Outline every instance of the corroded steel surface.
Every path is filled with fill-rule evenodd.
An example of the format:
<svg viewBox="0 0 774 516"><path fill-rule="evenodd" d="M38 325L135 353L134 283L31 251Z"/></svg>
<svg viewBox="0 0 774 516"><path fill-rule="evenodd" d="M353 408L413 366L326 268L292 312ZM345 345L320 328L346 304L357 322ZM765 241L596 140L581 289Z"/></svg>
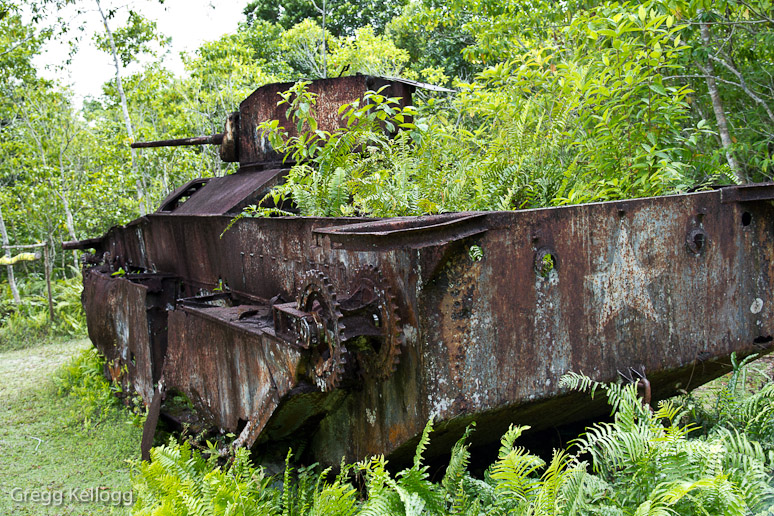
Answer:
<svg viewBox="0 0 774 516"><path fill-rule="evenodd" d="M607 409L585 403L558 388L559 378L568 371L582 372L602 382L616 379L618 369L645 366L655 400L694 387L728 370L728 355L771 351L774 320L774 212L764 187L750 190L720 190L677 196L515 212L472 213L379 220L303 218L241 219L223 234L232 217L155 213L109 232L100 242L89 241L104 263L86 271L84 298L92 340L119 366L134 354L136 365L129 371L137 388L149 402L146 356L152 356L150 368L162 366L168 387L186 394L204 417L218 427L237 433L243 445L286 439L301 430L312 440L308 453L323 463L338 464L342 456L353 461L373 452L400 455L409 451L430 416L439 422L433 444L442 450L472 419L478 420L477 443L496 441L509 423L517 422L538 428L588 418ZM163 277L168 348L158 353L147 329L160 303L148 301L147 277ZM143 275L110 276L118 267Z"/></svg>
<svg viewBox="0 0 774 516"><path fill-rule="evenodd" d="M227 162L240 162L240 171L261 170L284 161L284 156L273 149L259 125L265 121L276 120L290 137L299 136L296 121L287 119L288 104L280 104L282 92L289 90L295 82L267 84L258 88L240 104L238 111L229 115L225 124L223 133L196 137L133 143L130 147L137 148L198 145L220 145L220 158ZM317 130L331 133L338 129L347 126L339 107L361 100L364 93L370 90L397 100L397 107L410 106L413 92L417 87L437 91L452 92L447 89L403 79L358 75L309 81L305 89L314 97Z"/></svg>
<svg viewBox="0 0 774 516"><path fill-rule="evenodd" d="M192 180L174 191L162 202L158 212L179 215L207 215L211 214L220 215L228 213L238 214L248 205L253 204L257 205L270 190L278 184L287 169L270 169L257 171L247 171L222 177ZM208 188L202 188L206 184Z"/></svg>
<svg viewBox="0 0 774 516"><path fill-rule="evenodd" d="M277 120L290 136L298 136L296 123L287 119L287 105L277 105L281 98L279 94L291 88L294 82L270 84L260 87L240 104L238 137L240 165L245 168L255 164L282 160L283 156L272 150L266 139L257 128L262 122L269 120ZM412 92L416 85L405 81L398 81L363 75L356 75L347 77L314 80L308 86L308 91L317 95L316 106L318 130L332 132L345 125L338 110L342 105L354 102L362 98L364 92L370 90L376 91L386 87L380 92L385 96L398 98L401 106L411 104Z"/></svg>
<svg viewBox="0 0 774 516"><path fill-rule="evenodd" d="M134 274L127 277L113 276L90 269L84 269L84 283L83 300L86 313L89 336L110 363L109 374L141 395L144 400L150 401L154 390L154 383L159 380L167 347L167 312L174 304L178 285L174 278L163 274Z"/></svg>
<svg viewBox="0 0 774 516"><path fill-rule="evenodd" d="M241 164L236 175L191 181L168 196L156 213L110 230L104 237L65 244L67 249L95 249L84 261L84 305L91 339L110 361L109 373L153 405L148 421L155 421L165 389L185 394L210 425L237 434L236 446L268 445L296 437L308 442L310 458L329 465L382 452L398 458L410 455L428 418L437 418L430 454L446 450L472 419L480 422L473 437L475 444L496 442L511 422L539 428L586 419L607 410L599 399L594 403L558 388L559 378L568 371L582 372L600 381L614 381L619 371L646 370L651 397L658 399L696 386L728 370L729 354L768 353L774 346L774 260L774 185L748 185L686 195L516 212L462 213L377 220L345 218L232 218L247 205L260 203L266 192L284 179L279 159L257 127L265 120L276 119L294 136L296 130L276 101L290 84L261 86L229 117L221 141L221 156ZM329 132L343 125L338 107L384 85L384 93L409 104L414 83L363 76L313 81L308 89L317 95L318 127ZM143 434L144 453L152 441L152 424Z"/></svg>

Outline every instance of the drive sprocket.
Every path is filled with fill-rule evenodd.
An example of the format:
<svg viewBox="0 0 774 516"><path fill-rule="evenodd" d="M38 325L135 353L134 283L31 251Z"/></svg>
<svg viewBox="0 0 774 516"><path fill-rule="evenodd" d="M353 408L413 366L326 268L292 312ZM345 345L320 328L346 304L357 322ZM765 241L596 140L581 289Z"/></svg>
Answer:
<svg viewBox="0 0 774 516"><path fill-rule="evenodd" d="M348 292L348 297L341 301L345 335L351 351L355 354L363 374L378 379L386 379L395 372L405 340L397 300L389 284L376 266L366 266L358 270ZM364 322L370 323L371 328L364 332Z"/></svg>
<svg viewBox="0 0 774 516"><path fill-rule="evenodd" d="M340 383L348 357L347 350L343 343L342 332L343 328L342 315L336 293L330 280L322 271L312 270L305 275L305 287L300 291L297 301L298 310L313 314L319 334L317 345L313 348L310 361L310 375L317 386L324 392L329 392L336 388Z"/></svg>

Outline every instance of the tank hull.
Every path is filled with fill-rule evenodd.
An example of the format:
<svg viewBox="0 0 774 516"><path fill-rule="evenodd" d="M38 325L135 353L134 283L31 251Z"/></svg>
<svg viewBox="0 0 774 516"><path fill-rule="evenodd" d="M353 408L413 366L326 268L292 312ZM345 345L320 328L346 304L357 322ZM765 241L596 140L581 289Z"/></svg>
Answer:
<svg viewBox="0 0 774 516"><path fill-rule="evenodd" d="M156 212L81 245L93 248L95 259L84 268L84 302L91 339L149 404L160 384L186 395L209 424L238 435L237 443L246 446L281 441L303 432L313 459L327 465L374 454L408 455L430 416L437 420L431 454L448 448L472 419L478 422L473 444L496 442L511 422L542 428L586 419L608 411L598 400L590 402L559 387L559 380L567 371L581 372L599 381L611 381L630 367L645 368L655 400L695 387L730 370L729 354L770 353L774 332L774 212L771 185L753 185L683 195L513 212L480 212L377 220L288 217L232 220L230 215ZM311 321L319 333L309 338L302 326Z"/></svg>

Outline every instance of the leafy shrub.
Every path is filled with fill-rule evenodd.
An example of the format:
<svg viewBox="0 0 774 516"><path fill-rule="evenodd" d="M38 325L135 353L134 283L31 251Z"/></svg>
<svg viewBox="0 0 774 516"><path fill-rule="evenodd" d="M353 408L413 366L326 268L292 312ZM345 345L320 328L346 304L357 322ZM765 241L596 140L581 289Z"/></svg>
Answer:
<svg viewBox="0 0 774 516"><path fill-rule="evenodd" d="M369 90L361 100L340 107L345 126L330 133L320 130L316 122L316 94L309 92L304 81L281 94L289 118L296 126L298 136L290 137L277 120L264 123L260 129L274 148L295 161L284 183L267 195L273 206L287 205L290 199L303 216L397 216L472 210L509 210L658 195L684 190L693 184L690 167L679 160L689 142L677 129L671 132L648 128L665 126L638 123L614 95L599 105L585 88L604 88L598 85L578 84L557 89L550 81L560 81L559 76L543 77L544 85L534 85L536 68L547 66L551 56L533 56L526 63L507 62L485 70L452 101L430 101L419 110L411 106L399 107L399 100ZM685 117L684 92L668 91L662 99L665 106L656 110L674 126ZM610 156L599 156L600 140L623 142ZM608 123L599 123L599 110L620 112L615 129ZM287 214L275 208L258 209L253 205L242 216ZM590 72L563 69L568 81L587 79ZM638 130L646 131L638 136L641 142L632 139Z"/></svg>
<svg viewBox="0 0 774 516"><path fill-rule="evenodd" d="M49 320L49 313L46 282L42 277L31 275L19 279L18 286L22 303L14 304L8 284L3 284L2 297L0 301L0 350L19 349L39 344L52 337L72 337L81 336L86 333L86 324L80 298L82 283L79 272L76 277L52 280L51 284L54 314L53 324Z"/></svg>
<svg viewBox="0 0 774 516"><path fill-rule="evenodd" d="M743 515L764 511L774 500L774 492L769 484L771 480L771 463L760 445L747 439L743 434L723 429L695 439L687 438L694 426L679 424L683 409L672 401L662 402L654 412L637 397L635 385L604 385L577 374L567 374L562 381L564 386L585 391L603 390L614 409L614 422L595 424L574 442L575 456L590 456L597 475L595 481L606 499L599 507L618 511L607 514L736 514Z"/></svg>
<svg viewBox="0 0 774 516"><path fill-rule="evenodd" d="M467 25L478 41L467 49L468 57L496 64L483 68L470 83L457 83L459 94L452 100L431 99L418 108L398 106L398 100L376 92L367 92L362 100L340 107L346 127L329 133L318 129L315 119L316 95L307 90L302 81L280 95L299 136L292 137L274 120L260 127L275 149L284 152L296 162L284 184L273 190L274 201L292 199L302 215L321 216L355 215L394 216L469 210L506 210L669 194L724 180L722 166L713 170L698 162L698 140L711 134L704 121L689 124L691 89L669 83L669 75L682 68L688 47L682 39L688 27L655 3L638 4L603 2L596 8L575 11L554 30L537 35L526 48L518 39L502 46L513 34L513 23L488 26L489 14L471 19ZM514 19L527 15L510 5L501 7ZM276 214L277 210L251 210L245 215Z"/></svg>
<svg viewBox="0 0 774 516"><path fill-rule="evenodd" d="M253 466L250 462L248 452L243 449L237 451L233 462L227 471L217 466L217 454L212 454L209 460L203 458L200 452L191 449L189 442L179 445L172 441L168 446L155 447L151 451L152 463L145 462L134 465L133 483L136 495L135 514L141 515L160 514L275 514L279 505L279 493L269 488L270 478L264 475L262 470Z"/></svg>
<svg viewBox="0 0 774 516"><path fill-rule="evenodd" d="M57 394L61 397L66 397L74 401L69 407L69 419L87 429L95 426L110 417L121 404L119 399L115 394L120 390L116 385L109 383L104 374L105 360L95 348L89 348L73 358L57 370L53 378L57 388Z"/></svg>
<svg viewBox="0 0 774 516"><path fill-rule="evenodd" d="M689 418L700 426L705 434L709 434L727 431L738 432L755 441L766 451L774 451L774 383L770 383L771 379L752 361L758 357L754 354L740 361L734 352L731 357L733 372L721 381L719 390L709 399L693 393L687 394L685 402Z"/></svg>

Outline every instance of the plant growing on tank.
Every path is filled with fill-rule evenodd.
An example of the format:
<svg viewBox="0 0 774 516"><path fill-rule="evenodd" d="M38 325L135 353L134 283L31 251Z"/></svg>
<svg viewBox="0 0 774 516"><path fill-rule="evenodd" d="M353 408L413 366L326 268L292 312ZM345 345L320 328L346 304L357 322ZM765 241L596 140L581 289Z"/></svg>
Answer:
<svg viewBox="0 0 774 516"><path fill-rule="evenodd" d="M275 120L262 123L258 129L274 148L295 162L284 182L266 196L277 207L290 198L302 214L314 216L330 216L353 215L358 211L351 201L357 190L357 180L367 162L364 157L378 152L391 142L390 135L398 129L411 129L415 127L410 121L415 112L411 106L399 107L397 98L389 98L382 94L383 89L366 92L363 99L341 106L339 112L346 126L331 132L319 130L316 120L316 94L307 91L308 82L299 82L289 90L280 94L282 99L278 104L288 106L286 117L296 125L297 136L288 136L288 132ZM272 215L289 213L273 208L259 208L251 214Z"/></svg>

